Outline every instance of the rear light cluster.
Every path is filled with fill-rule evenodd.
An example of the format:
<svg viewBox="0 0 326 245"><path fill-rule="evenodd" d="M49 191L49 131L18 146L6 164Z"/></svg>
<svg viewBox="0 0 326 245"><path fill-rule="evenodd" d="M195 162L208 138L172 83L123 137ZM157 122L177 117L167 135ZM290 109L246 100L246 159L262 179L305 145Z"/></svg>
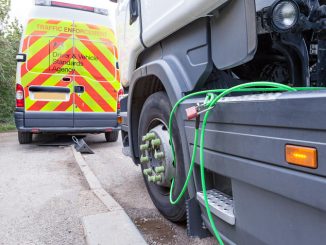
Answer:
<svg viewBox="0 0 326 245"><path fill-rule="evenodd" d="M121 105L120 101L122 97L124 94L124 90L121 88L118 92L117 97L118 95L117 102L117 109L120 110L121 109Z"/></svg>
<svg viewBox="0 0 326 245"><path fill-rule="evenodd" d="M24 90L22 85L20 84L16 84L16 107L24 107Z"/></svg>
<svg viewBox="0 0 326 245"><path fill-rule="evenodd" d="M51 6L58 7L69 8L81 10L92 12L94 12L94 8L89 6L78 5L74 4L68 3L57 1L51 1Z"/></svg>
<svg viewBox="0 0 326 245"><path fill-rule="evenodd" d="M88 6L80 5L69 3L57 1L45 0L35 0L35 5L44 6L51 6L58 7L67 8L85 11L92 12L103 15L108 15L108 9L96 8Z"/></svg>
<svg viewBox="0 0 326 245"><path fill-rule="evenodd" d="M117 120L118 124L122 124L123 123L123 119L120 114L121 106L121 99L122 99L124 94L124 90L122 88L118 91L117 98L118 96L117 101L117 107L118 115Z"/></svg>

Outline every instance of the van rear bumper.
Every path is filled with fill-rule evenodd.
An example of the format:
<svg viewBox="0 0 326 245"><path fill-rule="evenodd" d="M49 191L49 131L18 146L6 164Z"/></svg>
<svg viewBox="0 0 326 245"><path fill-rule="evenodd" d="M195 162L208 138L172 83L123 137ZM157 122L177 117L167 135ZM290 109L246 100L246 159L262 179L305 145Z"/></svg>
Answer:
<svg viewBox="0 0 326 245"><path fill-rule="evenodd" d="M86 128L88 127L82 128L83 127L79 128L29 128L21 127L16 129L18 129L18 131L24 132L43 133L103 133L107 132L118 131L122 128L119 127L111 128L110 127L106 128Z"/></svg>
<svg viewBox="0 0 326 245"><path fill-rule="evenodd" d="M15 122L17 130L22 132L45 133L102 133L114 131L117 131L121 129L120 125L117 123L116 119L117 115L116 114L114 120L106 120L105 126L101 121L102 126L97 126L96 123L97 121L91 119L89 120L84 120L86 125L64 126L59 123L52 125L46 125L42 124L40 120L35 120L35 124L33 123L33 119L26 119L29 121L28 125L25 124L26 116L24 111L19 111L17 108L14 115L15 119ZM58 120L54 112L53 121Z"/></svg>

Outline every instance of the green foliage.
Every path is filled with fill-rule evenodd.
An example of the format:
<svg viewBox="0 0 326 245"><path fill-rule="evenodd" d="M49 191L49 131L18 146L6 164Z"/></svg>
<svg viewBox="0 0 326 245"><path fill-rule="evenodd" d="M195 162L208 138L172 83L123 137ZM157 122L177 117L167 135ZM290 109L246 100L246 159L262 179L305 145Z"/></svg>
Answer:
<svg viewBox="0 0 326 245"><path fill-rule="evenodd" d="M0 0L0 123L7 123L13 121L13 115L15 104L15 84L16 66L16 62L15 57L18 52L20 39L22 31L22 27L18 23L17 19L11 21L9 17L10 6L11 0Z"/></svg>
<svg viewBox="0 0 326 245"><path fill-rule="evenodd" d="M14 124L15 123L0 123L0 134L1 132L12 131L16 129L16 128Z"/></svg>

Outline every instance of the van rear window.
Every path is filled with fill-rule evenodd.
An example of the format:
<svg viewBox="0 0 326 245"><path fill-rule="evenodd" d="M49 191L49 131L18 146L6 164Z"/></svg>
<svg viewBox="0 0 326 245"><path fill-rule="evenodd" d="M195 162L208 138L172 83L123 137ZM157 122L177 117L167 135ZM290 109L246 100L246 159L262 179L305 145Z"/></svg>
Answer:
<svg viewBox="0 0 326 245"><path fill-rule="evenodd" d="M117 60L114 47L112 43L93 40L90 40L85 37L79 36L77 35L74 41L75 48L74 49L74 56L78 62L75 66L75 73L93 80L102 81L115 81L117 76L116 72L116 60Z"/></svg>
<svg viewBox="0 0 326 245"><path fill-rule="evenodd" d="M73 74L87 78L94 81L103 82L107 81L112 82L118 82L119 79L116 67L117 60L117 56L115 38L113 31L107 27L103 26L85 23L59 20L39 19L30 20L25 32L25 38L23 46L23 52L27 54L26 70L34 73L55 74Z"/></svg>
<svg viewBox="0 0 326 245"><path fill-rule="evenodd" d="M72 38L59 37L37 36L29 36L29 45L27 53L27 68L30 72L41 73L51 73L64 74L68 73L73 72L73 42Z"/></svg>

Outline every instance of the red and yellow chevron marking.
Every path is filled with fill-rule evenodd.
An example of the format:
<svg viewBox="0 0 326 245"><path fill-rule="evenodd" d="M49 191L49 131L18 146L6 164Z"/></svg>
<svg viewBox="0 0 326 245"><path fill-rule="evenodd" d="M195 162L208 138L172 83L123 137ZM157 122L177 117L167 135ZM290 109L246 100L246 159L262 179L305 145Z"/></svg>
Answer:
<svg viewBox="0 0 326 245"><path fill-rule="evenodd" d="M42 19L31 19L29 22L25 31L25 37L22 46L22 52L27 53L27 61L21 65L21 82L25 89L25 110L30 111L41 111L48 112L52 111L71 112L115 112L117 109L117 92L120 87L119 74L115 67L117 60L116 42L113 31L107 27L83 23L74 23L69 21ZM28 88L32 86L51 86L68 87L70 91L69 101L39 101L33 100ZM84 86L85 92L78 95L73 92L75 85ZM63 82L62 78L70 75L72 82Z"/></svg>
<svg viewBox="0 0 326 245"><path fill-rule="evenodd" d="M94 25L80 22L74 22L75 31L75 35L77 35L86 36L89 40L93 40L103 41L102 39L107 40L104 42L109 42L113 43L114 46L116 46L116 41L115 36L113 30L105 26L98 25Z"/></svg>

